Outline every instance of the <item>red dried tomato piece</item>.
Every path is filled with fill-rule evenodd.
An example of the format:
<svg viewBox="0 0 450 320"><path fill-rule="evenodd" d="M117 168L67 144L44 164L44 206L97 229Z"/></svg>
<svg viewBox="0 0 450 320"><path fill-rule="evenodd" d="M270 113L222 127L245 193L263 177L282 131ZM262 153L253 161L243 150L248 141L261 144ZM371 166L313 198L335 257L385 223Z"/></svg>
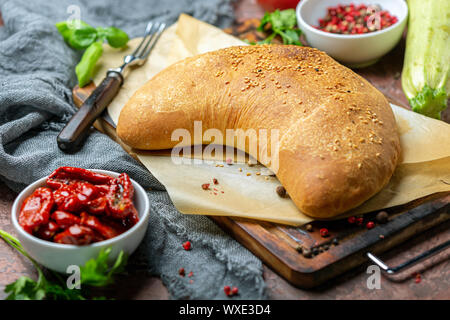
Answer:
<svg viewBox="0 0 450 320"><path fill-rule="evenodd" d="M88 202L86 208L86 209L89 213L97 215L101 215L106 214L107 206L107 202L108 204L106 197L102 196Z"/></svg>
<svg viewBox="0 0 450 320"><path fill-rule="evenodd" d="M54 236L54 242L64 244L82 245L86 245L96 241L103 240L97 235L96 235L92 229L88 227L76 224L71 226L64 231Z"/></svg>
<svg viewBox="0 0 450 320"><path fill-rule="evenodd" d="M19 223L25 231L31 234L33 231L37 231L41 225L43 225L48 222L51 210L54 204L54 200L52 190L48 188L42 187L36 189L23 203L19 215Z"/></svg>
<svg viewBox="0 0 450 320"><path fill-rule="evenodd" d="M66 187L62 187L54 192L54 198L57 208L64 211L75 212L80 211L83 207L83 206L82 202L78 199L77 195L70 186L64 186Z"/></svg>
<svg viewBox="0 0 450 320"><path fill-rule="evenodd" d="M58 224L61 229L66 229L71 226L75 224L79 224L81 223L81 219L77 216L71 213L66 212L64 211L58 210L54 212L53 212L51 216L51 220L52 219Z"/></svg>
<svg viewBox="0 0 450 320"><path fill-rule="evenodd" d="M108 194L106 196L108 202L107 211L108 215L114 218L119 219L123 219L127 217L133 213L134 207L133 202L134 190L133 186L129 177L126 173L121 173L117 178L112 181Z"/></svg>
<svg viewBox="0 0 450 320"><path fill-rule="evenodd" d="M54 171L53 171L47 179L47 185L55 189L58 189L64 186L70 185L76 182L88 182L95 185L109 184L113 179L112 177L102 174L93 172L82 168L70 167L60 167Z"/></svg>
<svg viewBox="0 0 450 320"><path fill-rule="evenodd" d="M120 234L121 232L103 223L97 218L94 216L90 215L85 212L81 213L81 224L85 226L87 226L99 233L103 238L108 239L112 238Z"/></svg>
<svg viewBox="0 0 450 320"><path fill-rule="evenodd" d="M123 225L128 228L130 228L136 224L139 220L139 216L137 211L134 206L131 208L131 212L127 218L123 221Z"/></svg>
<svg viewBox="0 0 450 320"><path fill-rule="evenodd" d="M51 240L51 239L59 229L59 228L58 224L52 221L50 221L46 224L41 226L35 233L36 236L41 239L47 240Z"/></svg>
<svg viewBox="0 0 450 320"><path fill-rule="evenodd" d="M96 186L92 184L85 182L76 182L71 185L67 186L67 185L60 188L54 192L54 198L58 209L60 210L72 212L79 212L83 210L88 204L90 200L94 199L98 196L100 192Z"/></svg>

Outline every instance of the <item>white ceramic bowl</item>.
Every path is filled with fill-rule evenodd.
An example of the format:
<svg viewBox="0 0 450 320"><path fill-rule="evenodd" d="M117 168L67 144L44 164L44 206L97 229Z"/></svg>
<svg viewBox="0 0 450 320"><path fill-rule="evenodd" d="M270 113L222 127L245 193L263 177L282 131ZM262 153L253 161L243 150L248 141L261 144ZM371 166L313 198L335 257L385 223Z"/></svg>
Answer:
<svg viewBox="0 0 450 320"><path fill-rule="evenodd" d="M407 21L408 9L406 2L403 0L301 0L297 6L296 11L298 25L304 34L309 45L325 52L337 60L350 67L363 67L374 63L393 48L397 44L401 37ZM348 35L325 32L312 27L318 25L318 20L326 16L328 7L340 4L347 5L353 3L356 5L363 4L367 5L374 4L380 5L383 10L388 10L390 14L394 15L399 19L394 25L382 30L364 34Z"/></svg>
<svg viewBox="0 0 450 320"><path fill-rule="evenodd" d="M40 239L24 231L18 222L18 218L21 206L24 200L39 187L46 186L46 182L47 176L31 184L20 193L15 200L12 209L12 222L21 243L30 256L42 265L52 270L62 273L66 273L67 267L71 265L83 266L88 259L96 258L101 249L111 247L110 261L114 260L122 250L128 254L133 253L142 240L148 227L149 211L150 206L149 201L144 189L135 181L131 180L135 191L134 200L134 204L138 212L140 218L137 224L125 232L116 237L103 241L83 246L60 244ZM115 177L119 175L118 173L104 170L90 169L95 172Z"/></svg>

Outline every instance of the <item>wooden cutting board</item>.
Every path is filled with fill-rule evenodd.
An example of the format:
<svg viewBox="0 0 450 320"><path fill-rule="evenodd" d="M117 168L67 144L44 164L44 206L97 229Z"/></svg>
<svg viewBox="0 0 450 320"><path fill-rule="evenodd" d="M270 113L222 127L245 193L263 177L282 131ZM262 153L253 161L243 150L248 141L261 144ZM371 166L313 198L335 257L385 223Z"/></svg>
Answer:
<svg viewBox="0 0 450 320"><path fill-rule="evenodd" d="M450 193L439 193L417 200L411 203L386 210L389 214L389 221L384 224L376 224L375 228L369 230L364 227L366 221L375 221L376 212L364 215L364 224L360 226L348 223L346 219L326 222L316 221L311 223L312 230L308 231L306 226L296 227L286 226L252 220L213 216L209 217L274 270L294 285L305 288L311 288L367 261L366 252L379 254L414 236L423 231L450 219ZM264 36L254 31L259 20L249 20L226 31L239 37L254 41L260 40ZM97 129L107 134L114 140L121 144L126 151L133 156L133 150L119 140L114 128L101 118L94 123ZM79 107L96 86L92 83L81 89L76 86L73 90L73 101ZM311 257L306 257L300 252L302 247L314 252ZM321 228L328 228L329 236L325 238L318 233ZM392 101L398 105L399 101Z"/></svg>

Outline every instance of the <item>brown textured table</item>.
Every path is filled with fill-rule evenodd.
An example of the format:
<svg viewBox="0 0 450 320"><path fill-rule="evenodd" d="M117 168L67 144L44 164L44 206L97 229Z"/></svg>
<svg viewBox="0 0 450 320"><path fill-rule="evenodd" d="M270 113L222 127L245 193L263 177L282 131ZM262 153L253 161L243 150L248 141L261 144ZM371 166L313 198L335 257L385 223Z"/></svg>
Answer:
<svg viewBox="0 0 450 320"><path fill-rule="evenodd" d="M264 277L266 281L268 297L272 299L423 299L450 299L450 254L447 250L426 262L419 265L399 276L396 282L382 278L381 289L368 289L366 284L369 274L365 273L368 264L347 273L314 290L304 290L295 288L268 268L264 266ZM368 68L357 71L391 99L405 105L408 104L401 89L400 79L404 50L404 40L398 46L376 64ZM166 299L170 296L159 278L140 272L119 278L117 283L104 293L119 299ZM393 265L411 257L450 238L449 222L430 230L399 246L383 255L384 260ZM31 264L5 244L0 242L0 300L6 296L3 292L4 285L13 281L20 276L27 275L36 278L36 274ZM0 182L0 228L14 234L10 222L10 209L16 194ZM235 8L238 23L251 18L260 18L264 12L258 5L255 0L244 0L236 3ZM411 275L414 272L419 272L422 277L421 283L416 283ZM445 121L450 122L450 107L442 116ZM0 27L3 21L0 14Z"/></svg>

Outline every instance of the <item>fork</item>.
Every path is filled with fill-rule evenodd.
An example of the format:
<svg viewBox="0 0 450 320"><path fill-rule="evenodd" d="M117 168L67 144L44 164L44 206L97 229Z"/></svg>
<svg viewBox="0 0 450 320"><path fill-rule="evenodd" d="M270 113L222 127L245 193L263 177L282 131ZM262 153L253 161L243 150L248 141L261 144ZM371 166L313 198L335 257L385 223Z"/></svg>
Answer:
<svg viewBox="0 0 450 320"><path fill-rule="evenodd" d="M69 121L59 134L57 138L58 147L63 151L69 153L78 150L82 145L84 140L87 136L90 129L95 120L99 117L112 100L117 94L124 81L124 79L128 73L130 66L141 66L145 62L165 28L167 24L155 22L150 22L147 25L143 39L133 53L124 57L124 62L120 67L108 70L106 76L101 83L93 92Z"/></svg>

